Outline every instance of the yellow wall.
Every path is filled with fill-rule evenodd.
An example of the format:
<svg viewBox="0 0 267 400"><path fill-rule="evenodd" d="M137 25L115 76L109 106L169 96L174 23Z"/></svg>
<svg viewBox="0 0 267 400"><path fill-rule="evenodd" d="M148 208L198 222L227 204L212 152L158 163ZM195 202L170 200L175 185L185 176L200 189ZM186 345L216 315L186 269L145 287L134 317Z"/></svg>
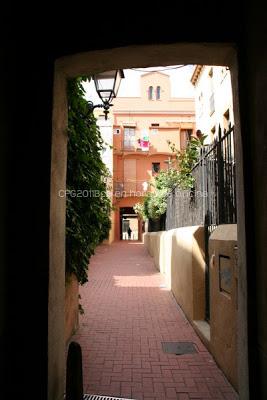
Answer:
<svg viewBox="0 0 267 400"><path fill-rule="evenodd" d="M210 267L210 294L212 300L210 304L210 322L211 344L211 350L216 360L225 373L231 383L237 389L238 385L237 378L237 280L236 257L234 248L237 244L237 225L232 225L221 225L212 233L209 241ZM227 284L227 291L223 290L224 286L224 281L223 276L225 276Z"/></svg>
<svg viewBox="0 0 267 400"><path fill-rule="evenodd" d="M204 319L205 295L204 291L205 285L204 239L204 228L197 226L174 229L164 232L153 232L144 234L144 242L150 254L154 259L155 266L161 272L165 274L167 286L171 289L177 301L187 316L190 320L199 319Z"/></svg>
<svg viewBox="0 0 267 400"><path fill-rule="evenodd" d="M205 264L204 241L204 227L197 226L180 228L162 232L145 233L143 237L144 243L149 253L154 259L155 266L160 272L165 274L167 287L171 289L178 303L215 358L229 380L236 389L238 388L237 377L237 276L235 254L235 247L237 243L237 225L221 225L211 234L209 242L210 268L210 338L204 337L199 324L205 317ZM228 283L227 289L230 293L225 292L220 286L219 259L223 255L225 260L220 262L222 273Z"/></svg>
<svg viewBox="0 0 267 400"><path fill-rule="evenodd" d="M79 293L79 285L76 277L73 273L72 275L66 278L65 295L65 343L67 344L77 329L79 321L78 322L79 314L78 307L79 301L78 297Z"/></svg>

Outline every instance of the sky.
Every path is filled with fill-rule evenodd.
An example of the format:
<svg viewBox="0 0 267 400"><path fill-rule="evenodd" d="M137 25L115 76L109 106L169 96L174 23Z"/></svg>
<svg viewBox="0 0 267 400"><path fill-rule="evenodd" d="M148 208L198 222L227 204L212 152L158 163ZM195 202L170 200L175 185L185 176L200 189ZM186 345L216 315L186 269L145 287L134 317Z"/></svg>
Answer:
<svg viewBox="0 0 267 400"><path fill-rule="evenodd" d="M125 78L121 82L117 97L133 97L140 96L140 92L139 77L146 72L159 70L164 73L170 75L171 89L171 97L194 97L194 90L190 80L193 72L194 66L192 65L181 66L156 67L150 68L144 68L128 69L124 70ZM85 96L87 100L91 100L94 104L100 101L100 100L95 90L95 87L93 81L88 83L84 83L84 87L86 91L86 95Z"/></svg>

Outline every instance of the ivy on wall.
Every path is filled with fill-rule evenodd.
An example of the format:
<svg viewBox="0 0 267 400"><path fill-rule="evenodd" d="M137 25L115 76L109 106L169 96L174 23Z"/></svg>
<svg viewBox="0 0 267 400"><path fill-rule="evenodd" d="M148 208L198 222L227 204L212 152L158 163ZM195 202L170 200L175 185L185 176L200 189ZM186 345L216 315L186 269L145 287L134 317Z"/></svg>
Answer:
<svg viewBox="0 0 267 400"><path fill-rule="evenodd" d="M88 112L88 103L84 97L85 91L81 83L89 78L76 78L68 81L67 94L68 92L68 151L67 176L66 233L66 274L74 273L80 284L84 284L88 280L87 273L89 260L97 245L101 243L108 235L111 224L110 220L111 202L107 193L107 186L106 182L109 175L108 171L101 158L101 153L105 146L100 134L94 115Z"/></svg>

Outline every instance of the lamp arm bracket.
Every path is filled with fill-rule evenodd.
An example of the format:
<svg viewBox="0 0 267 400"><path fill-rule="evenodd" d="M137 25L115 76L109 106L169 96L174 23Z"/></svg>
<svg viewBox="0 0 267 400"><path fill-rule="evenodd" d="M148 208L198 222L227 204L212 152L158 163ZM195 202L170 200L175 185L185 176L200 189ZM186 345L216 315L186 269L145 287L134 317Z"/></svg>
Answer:
<svg viewBox="0 0 267 400"><path fill-rule="evenodd" d="M109 108L110 107L114 105L112 104L110 104L107 102L103 104L100 104L94 105L92 101L88 101L88 106L90 111L94 110L96 108L105 108L103 109L108 110Z"/></svg>
<svg viewBox="0 0 267 400"><path fill-rule="evenodd" d="M89 112L94 112L92 111L96 108L104 108L105 119L107 120L107 114L110 112L108 111L111 106L113 106L113 104L109 104L108 101L106 101L102 104L100 104L94 105L92 101L88 101L88 104Z"/></svg>

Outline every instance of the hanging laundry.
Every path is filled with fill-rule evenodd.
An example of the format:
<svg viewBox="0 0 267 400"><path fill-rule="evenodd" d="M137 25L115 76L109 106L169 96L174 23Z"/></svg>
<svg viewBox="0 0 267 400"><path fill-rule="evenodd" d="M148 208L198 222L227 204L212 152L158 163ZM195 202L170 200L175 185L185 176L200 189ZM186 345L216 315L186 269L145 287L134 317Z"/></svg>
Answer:
<svg viewBox="0 0 267 400"><path fill-rule="evenodd" d="M149 149L149 138L148 134L146 130L143 130L142 132L142 136L140 140L140 144L142 151L148 151Z"/></svg>

